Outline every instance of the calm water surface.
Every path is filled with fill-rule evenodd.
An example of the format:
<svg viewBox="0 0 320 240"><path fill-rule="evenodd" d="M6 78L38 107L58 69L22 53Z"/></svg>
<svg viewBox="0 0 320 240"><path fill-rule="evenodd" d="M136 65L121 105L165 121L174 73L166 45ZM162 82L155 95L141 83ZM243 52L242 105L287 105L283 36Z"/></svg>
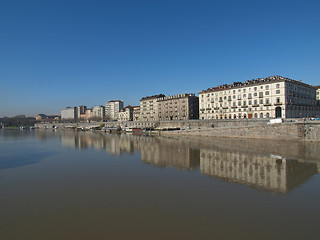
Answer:
<svg viewBox="0 0 320 240"><path fill-rule="evenodd" d="M182 139L125 135L111 135L98 133L63 131L20 131L0 130L0 239L6 240L39 239L43 240L86 239L319 239L320 231L320 143L309 143L220 139Z"/></svg>

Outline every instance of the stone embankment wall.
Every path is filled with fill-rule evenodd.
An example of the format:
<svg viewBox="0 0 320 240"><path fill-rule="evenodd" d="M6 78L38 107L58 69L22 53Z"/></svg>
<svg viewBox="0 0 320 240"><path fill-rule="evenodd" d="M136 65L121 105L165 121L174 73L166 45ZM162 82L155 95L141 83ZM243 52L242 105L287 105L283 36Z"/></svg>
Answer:
<svg viewBox="0 0 320 240"><path fill-rule="evenodd" d="M216 137L241 138L262 139L292 140L309 141L320 141L320 123L282 123L278 124L269 124L252 126L232 127L222 127L192 130L164 131L160 133L160 135L167 136L193 136Z"/></svg>
<svg viewBox="0 0 320 240"><path fill-rule="evenodd" d="M239 138L266 139L274 139L310 141L320 141L320 123L316 121L309 121L305 122L300 119L299 121L287 120L279 124L268 124L268 120L244 120L192 120L186 121L136 122L108 122L78 123L72 123L36 124L40 129L49 128L49 129L56 125L59 129L63 129L67 127L75 127L84 128L97 127L104 123L106 127L115 127L120 126L123 128L127 127L132 128L153 128L161 130L170 130L179 128L181 130L169 131L161 131L160 135L193 136L224 137Z"/></svg>

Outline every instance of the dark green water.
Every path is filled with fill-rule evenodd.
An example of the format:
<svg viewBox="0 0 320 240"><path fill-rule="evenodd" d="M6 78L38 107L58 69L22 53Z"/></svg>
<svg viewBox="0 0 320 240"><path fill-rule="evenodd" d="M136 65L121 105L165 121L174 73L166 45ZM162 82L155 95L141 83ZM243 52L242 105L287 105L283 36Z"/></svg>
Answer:
<svg viewBox="0 0 320 240"><path fill-rule="evenodd" d="M26 131L0 130L0 240L49 239L59 240L70 239L260 239L318 239L320 234L319 222L320 216L320 143L312 143L219 139L181 139L124 135L110 135L97 133L65 131Z"/></svg>

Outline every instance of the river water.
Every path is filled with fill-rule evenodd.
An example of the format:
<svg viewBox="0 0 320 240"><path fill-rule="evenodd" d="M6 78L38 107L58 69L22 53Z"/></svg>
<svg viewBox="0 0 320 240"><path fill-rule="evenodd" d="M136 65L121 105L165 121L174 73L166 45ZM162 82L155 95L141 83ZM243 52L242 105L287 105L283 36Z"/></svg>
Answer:
<svg viewBox="0 0 320 240"><path fill-rule="evenodd" d="M179 139L167 137L137 136L126 134L119 135L90 132L56 131L28 131L0 130L0 239L7 240L39 239L43 240L86 239L318 239L320 234L320 143L308 143L279 141L196 138L185 138Z"/></svg>

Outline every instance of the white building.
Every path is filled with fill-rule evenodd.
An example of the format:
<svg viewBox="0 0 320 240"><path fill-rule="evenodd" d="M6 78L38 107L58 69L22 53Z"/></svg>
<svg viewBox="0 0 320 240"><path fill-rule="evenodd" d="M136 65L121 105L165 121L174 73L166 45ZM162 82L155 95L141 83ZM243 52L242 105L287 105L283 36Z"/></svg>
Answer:
<svg viewBox="0 0 320 240"><path fill-rule="evenodd" d="M293 118L300 117L315 116L317 107L316 90L310 85L297 81L279 76L274 76L243 82L238 82L228 85L227 84L205 90L199 93L199 119L228 119L251 118Z"/></svg>
<svg viewBox="0 0 320 240"><path fill-rule="evenodd" d="M118 118L118 112L123 108L124 104L122 100L111 100L105 104L105 116L109 117L112 120L117 120Z"/></svg>
<svg viewBox="0 0 320 240"><path fill-rule="evenodd" d="M166 96L164 94L160 94L158 95L143 97L140 101L140 120L143 121L155 121L159 120L158 111L158 101L161 97L162 98Z"/></svg>
<svg viewBox="0 0 320 240"><path fill-rule="evenodd" d="M92 108L92 116L94 117L98 117L102 119L105 115L105 107L100 105L98 106L96 106Z"/></svg>
<svg viewBox="0 0 320 240"><path fill-rule="evenodd" d="M61 119L76 119L77 117L77 107L68 107L66 108L61 110Z"/></svg>

